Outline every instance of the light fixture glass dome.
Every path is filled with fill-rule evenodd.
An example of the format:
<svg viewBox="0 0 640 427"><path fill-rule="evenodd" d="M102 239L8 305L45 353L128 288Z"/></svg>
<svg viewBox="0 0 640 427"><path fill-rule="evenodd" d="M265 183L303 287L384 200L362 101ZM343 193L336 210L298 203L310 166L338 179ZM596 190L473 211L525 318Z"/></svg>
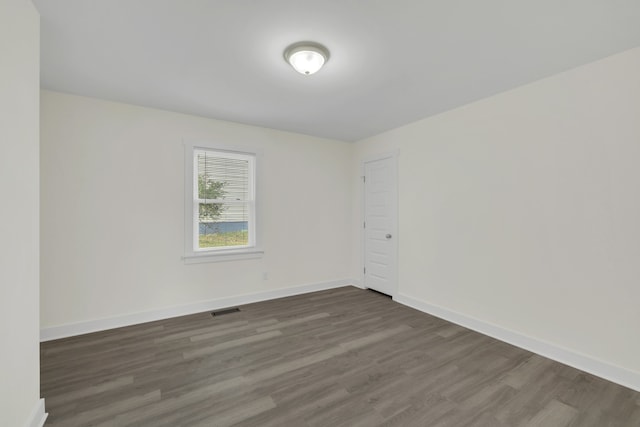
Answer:
<svg viewBox="0 0 640 427"><path fill-rule="evenodd" d="M285 60L298 72L305 75L310 75L315 73L321 69L324 64L329 60L329 52L325 47L317 43L311 42L300 42L292 45L287 48L284 53Z"/></svg>

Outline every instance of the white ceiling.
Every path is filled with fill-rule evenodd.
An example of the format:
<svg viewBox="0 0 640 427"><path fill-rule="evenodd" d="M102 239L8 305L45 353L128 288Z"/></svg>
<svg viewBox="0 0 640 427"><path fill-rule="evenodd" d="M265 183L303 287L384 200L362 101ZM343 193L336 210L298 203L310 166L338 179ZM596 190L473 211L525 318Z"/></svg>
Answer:
<svg viewBox="0 0 640 427"><path fill-rule="evenodd" d="M42 86L49 89L348 141L357 140L592 61L640 45L640 0L196 0L34 0L42 16ZM291 43L308 39L327 45L332 58L318 74L307 77L294 72L283 60L283 51Z"/></svg>

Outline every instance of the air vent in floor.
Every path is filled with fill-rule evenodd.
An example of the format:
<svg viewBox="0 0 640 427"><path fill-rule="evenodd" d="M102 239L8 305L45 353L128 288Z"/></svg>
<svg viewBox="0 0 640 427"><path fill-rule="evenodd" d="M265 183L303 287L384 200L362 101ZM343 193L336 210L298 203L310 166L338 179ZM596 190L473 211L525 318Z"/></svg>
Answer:
<svg viewBox="0 0 640 427"><path fill-rule="evenodd" d="M240 309L236 307L232 308L228 308L215 311L211 312L211 315L214 317L220 316L222 315L229 314L233 313L240 312Z"/></svg>

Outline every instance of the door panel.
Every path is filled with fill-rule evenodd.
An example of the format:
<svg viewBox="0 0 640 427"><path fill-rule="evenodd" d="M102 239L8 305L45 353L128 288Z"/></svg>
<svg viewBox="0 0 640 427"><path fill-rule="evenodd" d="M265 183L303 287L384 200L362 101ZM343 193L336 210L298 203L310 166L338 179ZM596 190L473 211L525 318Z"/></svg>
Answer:
<svg viewBox="0 0 640 427"><path fill-rule="evenodd" d="M394 296L396 288L396 251L396 211L396 170L394 157L386 157L364 163L364 261L365 265L364 276L364 286Z"/></svg>

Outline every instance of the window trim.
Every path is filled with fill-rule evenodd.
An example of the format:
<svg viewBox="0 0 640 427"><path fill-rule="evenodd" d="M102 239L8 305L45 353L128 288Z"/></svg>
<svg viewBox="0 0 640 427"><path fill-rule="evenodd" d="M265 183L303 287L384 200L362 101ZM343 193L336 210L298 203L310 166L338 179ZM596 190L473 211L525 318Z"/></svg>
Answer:
<svg viewBox="0 0 640 427"><path fill-rule="evenodd" d="M260 150L238 146L231 147L204 141L184 143L184 254L182 258L186 264L227 261L257 258L263 257L264 252L261 245L260 203L261 183L260 166L262 154ZM194 199L196 181L195 174L195 164L194 155L196 150L210 150L227 153L254 157L253 172L254 186L253 191L254 195L253 202L254 208L252 214L254 229L252 236L254 240L253 245L236 248L228 247L210 250L195 248L195 219L197 215Z"/></svg>

